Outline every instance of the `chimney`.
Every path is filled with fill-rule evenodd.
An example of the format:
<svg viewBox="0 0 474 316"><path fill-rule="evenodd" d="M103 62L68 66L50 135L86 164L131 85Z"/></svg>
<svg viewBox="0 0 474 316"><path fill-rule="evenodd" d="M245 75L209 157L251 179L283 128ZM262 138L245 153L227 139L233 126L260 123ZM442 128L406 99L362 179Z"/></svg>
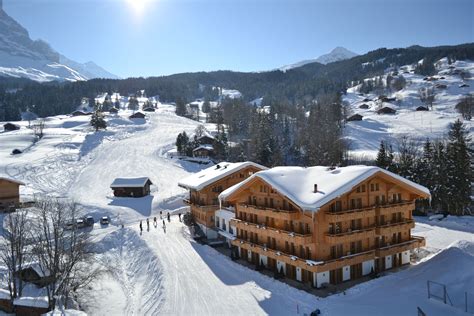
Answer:
<svg viewBox="0 0 474 316"><path fill-rule="evenodd" d="M318 191L318 185L316 184L314 184L314 193L317 193Z"/></svg>

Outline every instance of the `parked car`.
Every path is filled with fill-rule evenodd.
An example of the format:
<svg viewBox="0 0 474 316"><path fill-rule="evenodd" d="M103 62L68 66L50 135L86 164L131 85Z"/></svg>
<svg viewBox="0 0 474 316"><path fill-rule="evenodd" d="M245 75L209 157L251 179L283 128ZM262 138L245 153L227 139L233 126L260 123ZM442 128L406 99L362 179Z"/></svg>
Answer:
<svg viewBox="0 0 474 316"><path fill-rule="evenodd" d="M94 218L91 216L86 216L85 218L84 216L85 225L88 226L93 226L95 221L94 222Z"/></svg>
<svg viewBox="0 0 474 316"><path fill-rule="evenodd" d="M83 220L85 219L78 219L77 218L76 223L77 228L84 228L86 225L85 221Z"/></svg>
<svg viewBox="0 0 474 316"><path fill-rule="evenodd" d="M103 216L102 218L101 216L100 223L102 225L108 225L110 221L108 216Z"/></svg>

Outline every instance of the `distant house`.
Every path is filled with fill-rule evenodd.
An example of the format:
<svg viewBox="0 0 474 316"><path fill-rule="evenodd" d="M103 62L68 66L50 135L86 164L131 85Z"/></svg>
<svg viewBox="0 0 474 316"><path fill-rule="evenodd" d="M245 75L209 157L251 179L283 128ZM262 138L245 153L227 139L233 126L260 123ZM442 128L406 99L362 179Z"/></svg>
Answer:
<svg viewBox="0 0 474 316"><path fill-rule="evenodd" d="M369 109L370 107L368 104L364 103L360 105L359 108L362 109Z"/></svg>
<svg viewBox="0 0 474 316"><path fill-rule="evenodd" d="M115 107L111 107L109 110L109 113L113 113L114 114L118 113L119 110Z"/></svg>
<svg viewBox="0 0 474 316"><path fill-rule="evenodd" d="M85 116L93 114L91 113L78 110L71 113L72 116Z"/></svg>
<svg viewBox="0 0 474 316"><path fill-rule="evenodd" d="M155 112L155 108L151 107L147 107L143 109L143 111L150 112Z"/></svg>
<svg viewBox="0 0 474 316"><path fill-rule="evenodd" d="M461 88L468 87L470 87L470 85L465 83L462 84L458 86Z"/></svg>
<svg viewBox="0 0 474 316"><path fill-rule="evenodd" d="M212 145L205 144L207 145L201 145L197 147L193 150L193 156L196 157L200 157L205 158L209 157L213 155L214 149Z"/></svg>
<svg viewBox="0 0 474 316"><path fill-rule="evenodd" d="M4 127L4 131L10 131L19 130L20 128L20 126L12 123L7 123L3 125Z"/></svg>
<svg viewBox="0 0 474 316"><path fill-rule="evenodd" d="M368 102L372 100L368 98L364 98L366 99L363 99L363 102Z"/></svg>
<svg viewBox="0 0 474 316"><path fill-rule="evenodd" d="M377 114L395 114L396 112L396 110L390 107L386 106L384 107L383 107L378 110L377 109Z"/></svg>
<svg viewBox="0 0 474 316"><path fill-rule="evenodd" d="M418 106L416 109L416 111L429 111L428 107L422 106Z"/></svg>
<svg viewBox="0 0 474 316"><path fill-rule="evenodd" d="M142 197L150 194L150 185L152 185L151 180L147 177L141 177L137 178L116 178L110 186L114 192L114 196L121 197Z"/></svg>
<svg viewBox="0 0 474 316"><path fill-rule="evenodd" d="M40 264L36 262L31 263L27 263L22 265L22 269L17 272L18 277L25 282L29 282L41 287L47 285L51 281L49 269L43 268Z"/></svg>
<svg viewBox="0 0 474 316"><path fill-rule="evenodd" d="M18 205L20 201L19 186L24 184L23 182L7 178L0 177L0 210L5 210L9 207Z"/></svg>
<svg viewBox="0 0 474 316"><path fill-rule="evenodd" d="M140 112L137 112L128 117L131 119L139 118L144 119L146 117L144 113Z"/></svg>
<svg viewBox="0 0 474 316"><path fill-rule="evenodd" d="M203 135L197 138L198 143L202 145L211 144L213 144L215 140L214 137L208 134L209 135Z"/></svg>
<svg viewBox="0 0 474 316"><path fill-rule="evenodd" d="M362 121L363 116L359 114L355 114L353 115L349 117L348 117L346 121Z"/></svg>

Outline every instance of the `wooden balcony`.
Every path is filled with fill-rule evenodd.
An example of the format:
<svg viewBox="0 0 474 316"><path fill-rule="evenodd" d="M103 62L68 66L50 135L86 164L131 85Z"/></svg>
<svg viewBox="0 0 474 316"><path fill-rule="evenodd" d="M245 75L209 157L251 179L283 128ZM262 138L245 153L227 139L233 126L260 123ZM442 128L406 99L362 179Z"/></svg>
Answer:
<svg viewBox="0 0 474 316"><path fill-rule="evenodd" d="M371 250L360 253L349 255L336 259L321 261L305 259L279 251L239 239L232 240L232 245L251 251L285 263L302 268L311 272L322 272L344 267L345 266L361 263L375 258L375 250Z"/></svg>
<svg viewBox="0 0 474 316"><path fill-rule="evenodd" d="M238 211L242 211L251 214L255 214L259 216L266 216L278 219L287 220L297 220L301 216L298 210L289 211L289 210L278 209L266 207L252 205L246 204L238 204Z"/></svg>
<svg viewBox="0 0 474 316"><path fill-rule="evenodd" d="M375 259L375 250L371 249L366 251L354 254L347 255L339 258L325 261L320 265L321 271L326 271L341 268L345 266L357 264L370 260Z"/></svg>
<svg viewBox="0 0 474 316"><path fill-rule="evenodd" d="M422 247L424 247L426 243L425 239L422 237L412 236L412 239L407 241L391 245L390 245L376 249L376 256L379 257L383 257L391 255L405 251L412 250Z"/></svg>
<svg viewBox="0 0 474 316"><path fill-rule="evenodd" d="M380 216L382 215L389 216L393 213L403 212L410 211L410 212L415 209L415 202L413 201L406 201L408 202L403 202L395 204L389 204L381 205L376 207L376 216Z"/></svg>
<svg viewBox="0 0 474 316"><path fill-rule="evenodd" d="M394 233L397 233L401 231L405 231L411 229L415 227L415 222L412 220L407 220L399 222L389 223L388 223L384 225L380 225L376 227L376 234L379 235L390 235Z"/></svg>
<svg viewBox="0 0 474 316"><path fill-rule="evenodd" d="M292 242L299 245L307 245L313 243L313 236L311 233L307 234L302 234L283 230L263 225L256 224L247 222L237 219L232 219L231 221L236 227L236 228L250 232L256 233L260 236L264 238L269 237L285 241Z"/></svg>
<svg viewBox="0 0 474 316"><path fill-rule="evenodd" d="M334 234L329 233L325 235L325 239L327 243L332 245L335 244L348 243L355 240L359 240L363 238L375 238L375 227L368 227L356 230L349 230L345 232Z"/></svg>
<svg viewBox="0 0 474 316"><path fill-rule="evenodd" d="M375 215L375 207L368 207L370 208L365 208L348 210L344 211L336 212L327 212L325 215L328 221L331 222L340 222L353 220L363 218L370 217L374 217Z"/></svg>

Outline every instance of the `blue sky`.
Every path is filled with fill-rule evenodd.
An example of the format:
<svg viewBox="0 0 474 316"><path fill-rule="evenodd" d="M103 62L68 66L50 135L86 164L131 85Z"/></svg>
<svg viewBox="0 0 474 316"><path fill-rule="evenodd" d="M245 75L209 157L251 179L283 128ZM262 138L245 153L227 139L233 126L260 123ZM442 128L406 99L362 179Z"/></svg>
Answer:
<svg viewBox="0 0 474 316"><path fill-rule="evenodd" d="M416 44L428 46L474 42L474 0L468 0L299 0L116 0L4 0L4 10L28 29L33 39L43 38L55 49L69 58L82 62L91 60L120 77L163 75L175 73L227 69L241 71L257 71L271 69L321 55L340 45L359 54L381 47L404 47ZM140 10L134 1L143 1Z"/></svg>

